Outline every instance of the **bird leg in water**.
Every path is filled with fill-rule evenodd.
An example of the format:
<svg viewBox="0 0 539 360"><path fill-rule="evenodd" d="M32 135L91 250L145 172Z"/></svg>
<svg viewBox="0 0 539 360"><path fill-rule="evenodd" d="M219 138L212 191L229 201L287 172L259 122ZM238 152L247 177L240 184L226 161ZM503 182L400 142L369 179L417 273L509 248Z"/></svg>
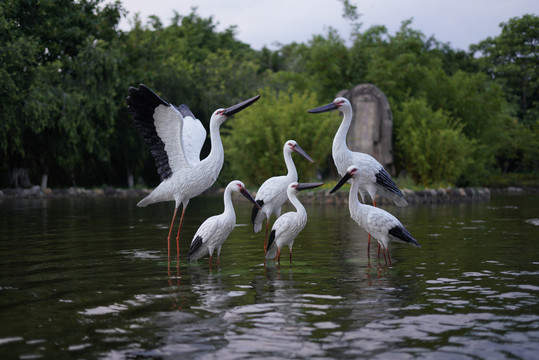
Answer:
<svg viewBox="0 0 539 360"><path fill-rule="evenodd" d="M290 249L289 258L290 264L292 264L292 249Z"/></svg>
<svg viewBox="0 0 539 360"><path fill-rule="evenodd" d="M370 245L371 239L371 235L369 232L368 237L368 257L370 260ZM378 257L379 259L380 246L378 243ZM376 202L373 198L373 206L376 207Z"/></svg>
<svg viewBox="0 0 539 360"><path fill-rule="evenodd" d="M168 250L168 257L170 260L170 239L173 226L177 212L178 208L176 207L174 211L172 221L170 227L168 236L167 240Z"/></svg>
<svg viewBox="0 0 539 360"><path fill-rule="evenodd" d="M180 233L182 225L185 212L186 209L184 205L182 211L180 222L176 239L177 251L177 255L178 259L180 255L179 248L179 243Z"/></svg>
<svg viewBox="0 0 539 360"><path fill-rule="evenodd" d="M280 254L281 250L282 249L278 248L277 255L278 264L280 265Z"/></svg>
<svg viewBox="0 0 539 360"><path fill-rule="evenodd" d="M266 254L267 252L267 245L268 231L269 223L269 219L268 217L266 225L265 235L264 250Z"/></svg>
<svg viewBox="0 0 539 360"><path fill-rule="evenodd" d="M371 239L371 235L369 232L368 237L368 251L367 253L369 261L370 259L370 245Z"/></svg>
<svg viewBox="0 0 539 360"><path fill-rule="evenodd" d="M385 262L385 266L387 266L388 262L388 260L387 259L388 257L389 259L389 266L393 266L391 265L391 261L388 249L382 249L382 250L384 257ZM386 257L386 253L387 251L387 258Z"/></svg>

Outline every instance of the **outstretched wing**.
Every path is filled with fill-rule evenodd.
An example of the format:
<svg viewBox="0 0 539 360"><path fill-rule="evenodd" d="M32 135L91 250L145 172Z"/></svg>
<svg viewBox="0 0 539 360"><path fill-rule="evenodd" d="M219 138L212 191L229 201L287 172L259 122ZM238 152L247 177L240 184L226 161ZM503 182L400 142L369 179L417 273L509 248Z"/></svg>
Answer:
<svg viewBox="0 0 539 360"><path fill-rule="evenodd" d="M190 164L194 165L200 162L200 154L207 135L206 131L200 120L195 117L187 105L183 104L177 109L183 118L183 127L182 142L186 157Z"/></svg>
<svg viewBox="0 0 539 360"><path fill-rule="evenodd" d="M162 99L144 84L140 84L138 88L133 87L129 87L127 100L128 108L132 115L134 125L141 133L144 139L149 145L156 164L158 173L163 181L173 175L173 173L190 166L186 159L181 141L183 120L182 116L177 109Z"/></svg>

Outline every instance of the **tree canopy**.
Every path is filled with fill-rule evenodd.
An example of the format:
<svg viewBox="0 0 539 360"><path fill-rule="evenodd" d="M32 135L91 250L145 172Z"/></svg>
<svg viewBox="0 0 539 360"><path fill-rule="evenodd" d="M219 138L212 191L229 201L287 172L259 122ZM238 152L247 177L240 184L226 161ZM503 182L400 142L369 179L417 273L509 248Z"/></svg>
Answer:
<svg viewBox="0 0 539 360"><path fill-rule="evenodd" d="M350 2L342 0L343 16L354 28L352 43L348 46L335 29L329 28L325 34L314 34L308 43L283 44L275 51L265 48L257 52L237 39L235 26L219 31L213 18L201 18L194 9L187 15L177 13L166 26L154 15L144 22L135 14L130 31L118 30L119 21L126 13L120 1L106 3L102 0L9 0L0 3L0 186L15 186L23 168L31 182L54 186L133 186L138 183L152 187L159 181L149 150L132 125L125 102L128 87L144 82L173 104L186 103L206 126L212 112L260 92L263 98L248 112L240 113L222 127L226 163L218 184L240 177L251 186L257 186L266 178L283 172L282 147L286 140L294 139L316 160L316 166L300 160L296 162L306 181L328 174L332 139L339 122L333 116L310 118L305 110L332 101L338 91L363 83L373 83L385 93L393 110L396 164L398 171L427 186L439 183L466 185L483 184L490 176L517 172L537 175L539 163L537 54L539 17L527 14L500 24L501 34L469 47L470 51L456 50L414 29L411 19L403 21L399 30L391 35L384 26L374 26L362 31L357 10Z"/></svg>

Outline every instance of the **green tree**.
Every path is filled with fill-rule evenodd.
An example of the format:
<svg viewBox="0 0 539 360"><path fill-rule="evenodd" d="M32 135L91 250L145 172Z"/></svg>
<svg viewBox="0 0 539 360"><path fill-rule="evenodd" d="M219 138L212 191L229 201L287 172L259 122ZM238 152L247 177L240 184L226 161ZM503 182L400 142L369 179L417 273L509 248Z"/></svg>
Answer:
<svg viewBox="0 0 539 360"><path fill-rule="evenodd" d="M516 114L519 119L529 125L535 125L539 116L539 51L539 16L528 14L521 17L511 18L508 22L499 24L502 30L500 35L494 38L490 37L476 45L472 46L471 50L482 55L478 61L482 69L492 78L501 82L505 87L509 103L517 103Z"/></svg>
<svg viewBox="0 0 539 360"><path fill-rule="evenodd" d="M498 168L502 171L539 172L539 161L537 156L539 145L537 141L539 129L539 69L537 65L539 61L539 16L528 14L521 17L510 18L507 22L500 24L501 34L496 37L491 37L470 48L474 53L479 55L477 61L478 65L489 77L502 86L506 98L511 110L521 124L509 121L503 126L505 138L498 142L496 156ZM491 127L491 132L497 129Z"/></svg>
<svg viewBox="0 0 539 360"><path fill-rule="evenodd" d="M402 123L397 134L398 154L407 171L416 182L428 186L438 183L447 183L454 184L467 166L473 153L475 141L468 139L463 132L463 126L446 112L442 110L432 111L425 99L412 99L403 103L398 115L401 119Z"/></svg>
<svg viewBox="0 0 539 360"><path fill-rule="evenodd" d="M18 55L25 52L26 58L3 55L9 79L22 78L11 82L13 91L18 95L7 97L8 104L0 110L7 123L0 132L0 143L14 144L14 147L2 147L4 166L9 168L22 167L33 168L46 177L50 167L58 169L74 178L75 168L89 158L102 158L106 152L102 140L110 131L114 118L114 111L110 114L103 114L116 106L108 89L113 88L115 64L108 46L117 36L116 28L122 11L119 1L102 6L100 1L83 1L77 2L62 0L48 2L13 0L1 4L3 29L2 36ZM18 99L17 110L13 110L13 101ZM23 42L28 42L28 46L17 46Z"/></svg>

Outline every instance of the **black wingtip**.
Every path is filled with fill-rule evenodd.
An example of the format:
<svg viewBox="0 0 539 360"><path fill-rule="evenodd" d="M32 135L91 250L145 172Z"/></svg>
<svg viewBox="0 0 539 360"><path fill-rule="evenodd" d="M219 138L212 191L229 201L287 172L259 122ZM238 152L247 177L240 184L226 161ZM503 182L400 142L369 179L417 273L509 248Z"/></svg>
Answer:
<svg viewBox="0 0 539 360"><path fill-rule="evenodd" d="M181 104L178 108L178 110L182 116L183 117L192 117L193 119L197 119L186 104Z"/></svg>
<svg viewBox="0 0 539 360"><path fill-rule="evenodd" d="M260 209L256 206L253 205L251 217L251 221L254 226L255 220L260 210ZM256 200L256 202L259 206L261 209L265 201L261 200Z"/></svg>
<svg viewBox="0 0 539 360"><path fill-rule="evenodd" d="M190 262L192 258L192 257L196 252L202 245L203 241L202 237L198 236L192 242L188 252L188 261Z"/></svg>
<svg viewBox="0 0 539 360"><path fill-rule="evenodd" d="M269 250L271 247L275 239L276 234L276 230L272 229L269 236L266 250Z"/></svg>
<svg viewBox="0 0 539 360"><path fill-rule="evenodd" d="M142 83L138 87L130 86L128 89L127 104L133 120L133 124L140 132L145 141L149 145L156 164L157 171L161 178L163 180L171 176L172 172L168 162L168 158L163 141L159 136L155 127L153 115L156 108L161 105L168 106L170 105L157 95L148 87Z"/></svg>

